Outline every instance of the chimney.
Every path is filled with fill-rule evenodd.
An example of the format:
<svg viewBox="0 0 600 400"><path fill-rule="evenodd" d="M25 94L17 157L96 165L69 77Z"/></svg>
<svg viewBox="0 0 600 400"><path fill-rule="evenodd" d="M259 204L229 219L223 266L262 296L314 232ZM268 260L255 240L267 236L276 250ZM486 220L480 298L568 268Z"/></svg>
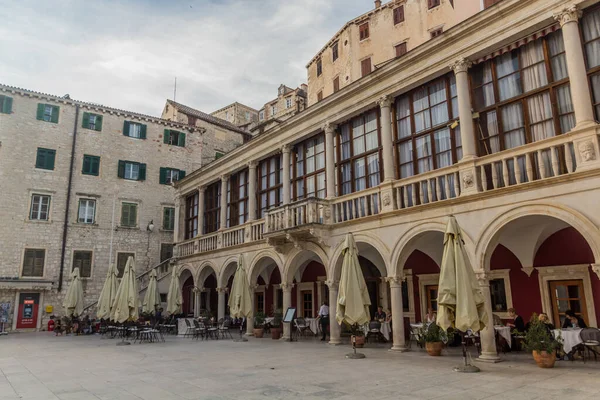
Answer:
<svg viewBox="0 0 600 400"><path fill-rule="evenodd" d="M375 0L375 8L377 8L381 7L382 2L380 1L382 0Z"/></svg>

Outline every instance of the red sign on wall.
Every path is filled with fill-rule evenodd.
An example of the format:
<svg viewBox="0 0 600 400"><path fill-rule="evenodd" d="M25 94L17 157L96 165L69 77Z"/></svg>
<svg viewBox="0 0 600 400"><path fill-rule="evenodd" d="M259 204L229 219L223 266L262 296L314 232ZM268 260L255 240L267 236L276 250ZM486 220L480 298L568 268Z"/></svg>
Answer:
<svg viewBox="0 0 600 400"><path fill-rule="evenodd" d="M17 324L17 329L33 329L37 327L37 320L39 305L40 293L21 293L19 297L18 311Z"/></svg>

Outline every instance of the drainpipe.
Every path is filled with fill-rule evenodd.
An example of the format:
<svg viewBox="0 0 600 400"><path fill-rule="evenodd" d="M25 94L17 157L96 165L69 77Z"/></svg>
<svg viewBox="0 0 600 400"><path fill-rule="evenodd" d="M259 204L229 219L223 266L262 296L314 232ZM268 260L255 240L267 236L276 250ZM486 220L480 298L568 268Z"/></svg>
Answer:
<svg viewBox="0 0 600 400"><path fill-rule="evenodd" d="M78 125L79 111L79 105L75 104L75 115L71 154L69 172L66 201L63 230L59 276L58 286L57 291L60 292L63 284L64 268L65 257L68 227L71 194L73 174L76 143L76 138Z"/></svg>

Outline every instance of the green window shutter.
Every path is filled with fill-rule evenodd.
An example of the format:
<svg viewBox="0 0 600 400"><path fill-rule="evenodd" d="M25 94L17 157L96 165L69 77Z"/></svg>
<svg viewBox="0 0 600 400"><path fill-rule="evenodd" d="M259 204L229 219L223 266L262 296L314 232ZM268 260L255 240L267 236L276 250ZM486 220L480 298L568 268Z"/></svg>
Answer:
<svg viewBox="0 0 600 400"><path fill-rule="evenodd" d="M90 114L86 112L83 113L82 124L82 128L89 129L89 120Z"/></svg>
<svg viewBox="0 0 600 400"><path fill-rule="evenodd" d="M45 153L43 149L38 148L37 151L36 159L36 163L35 164L36 168L44 168L45 164Z"/></svg>
<svg viewBox="0 0 600 400"><path fill-rule="evenodd" d="M215 154L215 160L220 158L223 157L224 153L220 152L217 151Z"/></svg>
<svg viewBox="0 0 600 400"><path fill-rule="evenodd" d="M181 132L179 134L178 141L178 145L182 147L185 147L185 140L186 136L185 133Z"/></svg>
<svg viewBox="0 0 600 400"><path fill-rule="evenodd" d="M139 173L138 180L140 181L144 181L146 178L146 164L142 163L140 163L139 166Z"/></svg>
<svg viewBox="0 0 600 400"><path fill-rule="evenodd" d="M37 120L43 120L45 105L46 104L38 103L37 110Z"/></svg>
<svg viewBox="0 0 600 400"><path fill-rule="evenodd" d="M183 179L185 177L186 173L184 170L179 170L179 180Z"/></svg>
<svg viewBox="0 0 600 400"><path fill-rule="evenodd" d="M141 124L140 137L142 139L146 139L146 130L147 126L145 124Z"/></svg>
<svg viewBox="0 0 600 400"><path fill-rule="evenodd" d="M55 165L55 151L53 150L48 150L47 153L47 159L46 161L47 169L53 170Z"/></svg>
<svg viewBox="0 0 600 400"><path fill-rule="evenodd" d="M92 157L91 170L91 174L97 176L99 175L99 169L100 161L100 157Z"/></svg>
<svg viewBox="0 0 600 400"><path fill-rule="evenodd" d="M166 177L168 169L166 168L160 167L159 179L159 183L162 184L166 184Z"/></svg>
<svg viewBox="0 0 600 400"><path fill-rule="evenodd" d="M51 122L56 123L58 123L60 107L56 106L53 106L52 111Z"/></svg>
<svg viewBox="0 0 600 400"><path fill-rule="evenodd" d="M129 204L124 204L126 203L122 204L121 219L121 225L124 226L128 226L129 224Z"/></svg>
<svg viewBox="0 0 600 400"><path fill-rule="evenodd" d="M0 110L0 112L7 114L10 114L12 111L12 103L13 99L11 97L5 96L0 96L0 98L2 101L2 106Z"/></svg>
<svg viewBox="0 0 600 400"><path fill-rule="evenodd" d="M130 122L128 121L124 121L123 130L123 135L128 136L129 136L129 130Z"/></svg>
<svg viewBox="0 0 600 400"><path fill-rule="evenodd" d="M97 131L101 131L102 129L102 123L103 117L99 115L96 116L95 130Z"/></svg>
<svg viewBox="0 0 600 400"><path fill-rule="evenodd" d="M82 172L84 174L89 174L91 170L91 158L88 156L84 155L83 161Z"/></svg>
<svg viewBox="0 0 600 400"><path fill-rule="evenodd" d="M119 160L118 163L118 177L120 178L124 178L125 172L125 161Z"/></svg>
<svg viewBox="0 0 600 400"><path fill-rule="evenodd" d="M166 144L168 144L170 139L170 130L166 129L164 129L164 133L163 142Z"/></svg>

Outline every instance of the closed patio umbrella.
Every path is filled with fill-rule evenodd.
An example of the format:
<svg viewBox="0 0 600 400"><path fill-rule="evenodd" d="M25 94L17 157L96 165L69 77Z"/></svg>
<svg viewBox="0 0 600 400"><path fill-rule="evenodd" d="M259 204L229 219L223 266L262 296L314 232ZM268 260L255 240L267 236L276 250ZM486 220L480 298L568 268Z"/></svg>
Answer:
<svg viewBox="0 0 600 400"><path fill-rule="evenodd" d="M97 319L108 319L110 316L111 307L115 299L118 287L117 276L117 271L113 263L108 268L107 276L100 294L97 307Z"/></svg>
<svg viewBox="0 0 600 400"><path fill-rule="evenodd" d="M468 260L462 237L462 232L454 216L450 216L444 236L444 249L440 273L438 293L438 310L436 322L442 329L446 330L451 327L463 332L470 330L474 332L479 332L484 328L487 317L484 304L484 297L479 289L475 274ZM476 372L477 368L466 364L466 349L463 336L463 353L465 365L454 369L466 372Z"/></svg>
<svg viewBox="0 0 600 400"><path fill-rule="evenodd" d="M233 279L232 288L229 299L230 315L235 318L247 318L252 312L252 297L246 272L243 265L243 256L239 254L238 261L238 265ZM236 341L247 341L241 338L243 326L240 326L240 338Z"/></svg>
<svg viewBox="0 0 600 400"><path fill-rule="evenodd" d="M83 288L79 272L79 268L75 268L71 275L71 282L68 288L64 299L63 304L66 310L66 314L69 316L75 315L76 316L81 316L84 306L83 292Z"/></svg>
<svg viewBox="0 0 600 400"><path fill-rule="evenodd" d="M153 313L156 311L156 307L160 304L160 297L157 288L157 274L154 268L150 273L150 278L143 301L142 310L145 313Z"/></svg>
<svg viewBox="0 0 600 400"><path fill-rule="evenodd" d="M179 275L175 267L172 272L171 279L167 299L167 312L172 315L180 313L182 308L183 300L182 292L179 283Z"/></svg>
<svg viewBox="0 0 600 400"><path fill-rule="evenodd" d="M139 294L137 288L137 280L135 274L135 265L133 257L129 257L126 264L111 310L110 319L116 322L122 323L131 320L138 320L138 314Z"/></svg>

